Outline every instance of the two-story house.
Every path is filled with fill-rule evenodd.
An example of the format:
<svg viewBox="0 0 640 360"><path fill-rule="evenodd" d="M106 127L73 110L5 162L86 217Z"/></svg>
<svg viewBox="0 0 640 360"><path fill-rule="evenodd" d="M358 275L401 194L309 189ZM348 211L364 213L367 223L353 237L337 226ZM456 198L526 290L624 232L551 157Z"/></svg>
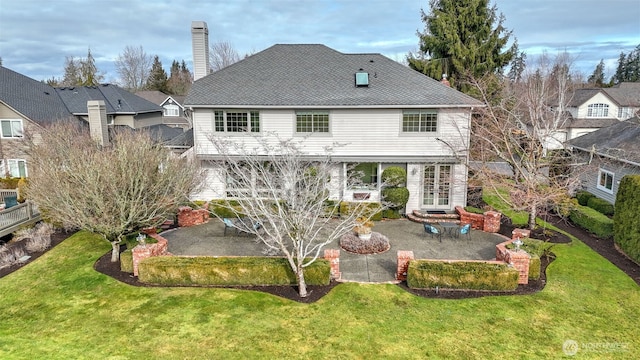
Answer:
<svg viewBox="0 0 640 360"><path fill-rule="evenodd" d="M571 114L571 118L567 125L565 130L566 136L566 140L570 140L580 136L617 123L632 117L640 110L640 83L626 82L628 83L622 83L610 88L584 89L579 89L575 91L571 100L566 110Z"/></svg>
<svg viewBox="0 0 640 360"><path fill-rule="evenodd" d="M185 109L183 105L185 96L177 95L169 95L157 90L144 90L135 92L136 95L160 106L163 108L163 124L174 127L178 127L186 130L190 128L189 118L185 113Z"/></svg>
<svg viewBox="0 0 640 360"><path fill-rule="evenodd" d="M25 148L24 136L35 136L43 128L54 122L71 119L89 122L88 101L98 100L104 102L106 118L104 120L111 128L119 126L135 129L149 129L163 141L178 135L182 130L167 127L162 124L162 108L115 85L107 84L95 86L65 87L54 88L42 82L35 80L4 67L0 66L0 176L21 177L28 177L28 155Z"/></svg>
<svg viewBox="0 0 640 360"><path fill-rule="evenodd" d="M194 146L190 151L209 171L209 179L204 189L192 197L207 200L225 197L227 184L219 180L220 158L210 141L210 135L224 136L242 142L252 142L252 136L274 132L282 138L304 138L306 150L311 154L324 151L324 147L336 143L346 144L332 153L332 159L337 160L336 173L344 173L354 164L363 174L364 186L356 189L344 186L331 195L336 199L351 201L362 199L373 202L380 199L380 175L387 166L400 166L407 170L410 196L406 211L438 209L453 210L455 205L466 205L467 168L471 115L473 107L483 106L479 101L379 54L344 54L323 45L275 45L211 74L207 66L208 30L205 22L192 22L195 81L185 101L185 107L191 112L194 132Z"/></svg>

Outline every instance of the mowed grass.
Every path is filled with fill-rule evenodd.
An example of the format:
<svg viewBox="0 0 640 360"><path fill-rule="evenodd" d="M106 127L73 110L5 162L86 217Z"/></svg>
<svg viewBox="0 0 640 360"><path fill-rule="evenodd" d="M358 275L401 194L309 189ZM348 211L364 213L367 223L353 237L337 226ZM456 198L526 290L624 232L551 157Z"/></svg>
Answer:
<svg viewBox="0 0 640 360"><path fill-rule="evenodd" d="M92 234L81 231L24 268L0 280L0 359L263 359L286 358L313 359L379 358L412 359L437 358L465 359L512 358L559 358L565 356L561 345L570 338L584 347L578 351L579 358L636 359L640 353L640 337L637 330L640 313L640 288L627 276L579 241L552 248L558 258L548 269L548 284L542 292L527 296L506 296L459 300L426 299L414 296L393 285L340 284L327 296L313 304L302 304L262 293L237 290L202 288L139 288L120 283L95 271L92 267L97 258L110 250L110 245Z"/></svg>

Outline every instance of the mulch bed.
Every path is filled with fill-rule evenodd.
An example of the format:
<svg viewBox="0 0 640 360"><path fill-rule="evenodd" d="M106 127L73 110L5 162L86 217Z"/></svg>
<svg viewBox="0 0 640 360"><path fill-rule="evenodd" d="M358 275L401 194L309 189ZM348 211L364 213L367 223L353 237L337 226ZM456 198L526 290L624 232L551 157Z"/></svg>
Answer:
<svg viewBox="0 0 640 360"><path fill-rule="evenodd" d="M548 217L546 221L578 238L608 260L618 267L640 285L640 266L632 261L616 249L612 240L608 239L600 239L580 228L576 227L562 219L555 217ZM541 276L539 280L530 282L526 285L519 285L515 291L505 292L447 290L441 289L419 290L407 288L406 282L402 282L398 286L415 295L424 297L450 299L473 298L486 296L507 295L518 295L531 294L543 289L546 283L546 268L553 258L542 258L541 263ZM275 295L284 298L303 303L312 303L320 299L340 283L333 280L328 286L308 286L308 296L304 298L299 298L296 286L248 286L226 287L235 289L259 291ZM133 286L152 287L152 285L140 283L137 278L127 273L120 271L119 263L110 263L111 252L109 251L95 263L94 268L98 271L115 279ZM566 243L571 239L557 232L532 232L532 237L555 243ZM39 257L43 253L30 253L31 257L26 263L15 265L11 267L0 269L0 277L7 275ZM57 232L52 235L52 247L58 244L73 233ZM500 232L511 238L512 225L503 222ZM13 246L20 246L19 242Z"/></svg>

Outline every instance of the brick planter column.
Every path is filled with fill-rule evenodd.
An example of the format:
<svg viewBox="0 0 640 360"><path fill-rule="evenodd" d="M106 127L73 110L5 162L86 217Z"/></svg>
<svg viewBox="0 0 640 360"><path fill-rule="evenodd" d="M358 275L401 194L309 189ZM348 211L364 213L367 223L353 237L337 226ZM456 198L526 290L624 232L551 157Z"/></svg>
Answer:
<svg viewBox="0 0 640 360"><path fill-rule="evenodd" d="M178 227L187 227L191 226L198 225L208 222L209 218L209 212L205 209L193 209L187 206L183 206L178 208Z"/></svg>
<svg viewBox="0 0 640 360"><path fill-rule="evenodd" d="M133 268L133 272L134 276L138 276L138 266L141 261L149 257L155 256L168 255L168 244L167 240L162 237L155 234L151 236L153 236L158 242L154 244L138 245L132 249Z"/></svg>
<svg viewBox="0 0 640 360"><path fill-rule="evenodd" d="M522 239L525 238L529 238L530 236L531 230L527 229L514 229L512 232L512 240L514 240L518 238Z"/></svg>
<svg viewBox="0 0 640 360"><path fill-rule="evenodd" d="M519 277L518 284L528 284L528 279L530 260L530 255L526 252L521 250L519 251L507 250L507 262L513 265L519 272Z"/></svg>
<svg viewBox="0 0 640 360"><path fill-rule="evenodd" d="M502 214L498 212L492 211L488 211L484 213L484 220L483 231L490 233L498 233L500 229L500 222Z"/></svg>
<svg viewBox="0 0 640 360"><path fill-rule="evenodd" d="M414 260L414 255L413 251L398 251L397 256L397 265L396 280L405 281L407 278L407 273L410 260Z"/></svg>
<svg viewBox="0 0 640 360"><path fill-rule="evenodd" d="M339 262L340 250L334 249L324 249L324 259L329 260L331 269L331 278L338 281L341 277Z"/></svg>

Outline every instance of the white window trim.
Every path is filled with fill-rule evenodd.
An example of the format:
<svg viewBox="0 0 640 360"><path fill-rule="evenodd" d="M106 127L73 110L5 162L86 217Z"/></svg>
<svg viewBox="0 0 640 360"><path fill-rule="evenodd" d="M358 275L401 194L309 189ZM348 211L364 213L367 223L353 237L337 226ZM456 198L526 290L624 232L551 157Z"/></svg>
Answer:
<svg viewBox="0 0 640 360"><path fill-rule="evenodd" d="M400 135L408 135L412 136L421 135L436 135L439 133L441 126L441 121L440 112L436 109L403 109L400 114ZM421 115L424 113L432 114L436 114L436 131L408 131L404 130L404 117L405 113L410 113L413 112L417 112Z"/></svg>
<svg viewBox="0 0 640 360"><path fill-rule="evenodd" d="M330 111L318 110L299 110L294 112L294 134L300 136L331 136L332 132L332 128L331 113ZM314 115L328 115L328 128L326 132L314 131L313 130L306 132L298 132L298 121L297 117L302 114L309 115L307 114ZM312 125L313 123L313 117L312 119Z"/></svg>
<svg viewBox="0 0 640 360"><path fill-rule="evenodd" d="M613 172L602 169L599 169L598 174L597 183L597 187L598 189L608 193L613 194L613 190L615 178L615 174ZM603 173L608 175L611 176L611 189L609 189L604 185L601 184L601 178Z"/></svg>
<svg viewBox="0 0 640 360"><path fill-rule="evenodd" d="M24 128L22 119L0 119L0 128L1 137L5 139L19 139L23 138ZM6 136L1 125L1 122L5 122L3 121L8 121L11 123L12 133L10 136ZM15 136L14 137L13 130L13 123L17 121L20 125L20 131L19 135Z"/></svg>
<svg viewBox="0 0 640 360"><path fill-rule="evenodd" d="M19 178L21 177L19 173L19 163L22 162L24 163L24 173L25 171L24 177L28 177L28 174L27 161L23 159L6 159L7 163L5 168L5 164L3 160L0 160L0 169L2 169L2 177L6 176L6 171L9 170L9 173L12 178ZM16 170L17 168L18 173L17 175L11 174L12 164L13 163Z"/></svg>
<svg viewBox="0 0 640 360"><path fill-rule="evenodd" d="M609 105L604 103L595 103L593 104L589 104L587 108L587 117L590 118L604 118L609 116Z"/></svg>
<svg viewBox="0 0 640 360"><path fill-rule="evenodd" d="M212 113L212 127L213 131L217 133L234 134L241 134L250 133L257 134L262 132L262 120L261 115L259 110L255 110L233 109L229 110L215 109ZM244 131L228 131L229 126L227 117L227 113L247 113L247 120L248 128ZM224 130L220 132L217 128L216 119L216 112L222 112L223 118L223 126ZM258 114L258 131L252 131L252 124L251 113L255 113L254 112Z"/></svg>
<svg viewBox="0 0 640 360"><path fill-rule="evenodd" d="M163 106L164 110L164 116L171 117L178 117L179 115L179 106L174 104L167 104Z"/></svg>

